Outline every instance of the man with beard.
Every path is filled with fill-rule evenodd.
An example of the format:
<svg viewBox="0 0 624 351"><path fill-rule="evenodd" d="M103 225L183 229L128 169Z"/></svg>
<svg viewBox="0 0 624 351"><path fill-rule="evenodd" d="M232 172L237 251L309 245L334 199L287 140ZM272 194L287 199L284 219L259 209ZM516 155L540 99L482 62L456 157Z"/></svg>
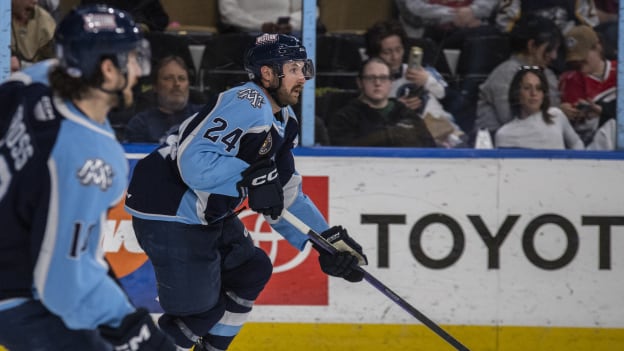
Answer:
<svg viewBox="0 0 624 351"><path fill-rule="evenodd" d="M363 280L363 272L356 265L367 262L360 246L340 226L330 227L312 201L301 190L301 177L295 170L292 149L297 143L299 126L291 105L298 102L304 83L314 75L313 62L307 58L306 50L295 37L281 34L262 34L247 52L245 66L251 81L221 93L215 102L207 104L199 113L183 122L177 134L169 136L166 142L136 165L126 199L126 209L133 217L133 226L139 243L153 263L158 284L159 302L165 312L158 321L161 328L173 336L178 346L188 348L195 345L195 350L226 350L246 320L256 299L271 276L273 266L266 254L255 245L235 211L246 197L251 209L264 215L269 224L299 250L307 249L307 236L281 218L282 209L286 208L326 238L345 242L350 249L333 254L321 252L319 259L321 268L325 273L354 282Z"/></svg>
<svg viewBox="0 0 624 351"><path fill-rule="evenodd" d="M22 68L36 62L54 57L54 51L53 38L56 25L55 21L49 13L41 7L37 5L37 0L11 0L11 13L12 17L11 28L11 43L10 45L12 56L17 58Z"/></svg>
<svg viewBox="0 0 624 351"><path fill-rule="evenodd" d="M130 142L162 142L169 132L176 129L183 120L197 112L201 109L201 105L189 103L190 86L188 69L183 59L177 56L167 56L160 60L157 66L154 84L154 90L157 102L155 106L139 113L130 119L125 129L125 141Z"/></svg>
<svg viewBox="0 0 624 351"><path fill-rule="evenodd" d="M127 187L128 165L123 149L115 139L107 115L110 109L132 98L131 89L141 75L149 74L149 46L128 14L105 6L92 6L73 10L60 22L55 37L59 59L44 61L15 74L0 87L0 213L2 227L0 235L0 345L12 351L46 350L55 351L112 350L173 351L176 347L156 326L146 309L134 307L120 286L110 275L101 246L105 217L108 210L119 202Z"/></svg>

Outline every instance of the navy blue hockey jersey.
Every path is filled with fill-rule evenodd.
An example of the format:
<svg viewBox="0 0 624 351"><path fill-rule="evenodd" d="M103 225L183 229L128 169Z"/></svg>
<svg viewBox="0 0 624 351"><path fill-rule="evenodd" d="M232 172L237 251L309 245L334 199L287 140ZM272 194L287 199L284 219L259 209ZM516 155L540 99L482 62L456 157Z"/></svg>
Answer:
<svg viewBox="0 0 624 351"><path fill-rule="evenodd" d="M124 292L108 275L108 265L104 262L101 241L102 230L108 209L121 200L127 184L128 164L122 147L116 140L112 129L108 123L100 124L88 118L72 103L53 95L47 84L47 73L55 61L45 61L15 75L0 87L0 215L0 309L6 309L29 299L39 299L53 313L59 316L71 329L92 329L102 324L117 326L123 317L134 310Z"/></svg>
<svg viewBox="0 0 624 351"><path fill-rule="evenodd" d="M255 83L249 82L221 93L215 101L206 105L202 110L182 123L178 134L170 136L166 142L135 165L126 200L126 210L134 216L141 218L195 224L205 224L212 223L232 214L236 207L241 204L246 195L246 189L239 188L238 184L242 179L241 173L261 158L273 158L276 162L281 183L284 189L285 207L313 228L320 232L327 229L328 225L314 204L301 190L301 177L295 170L292 148L297 145L299 125L291 107L285 107L275 117L267 96ZM308 238L284 220L279 219L275 221L266 218L273 228L301 251Z"/></svg>

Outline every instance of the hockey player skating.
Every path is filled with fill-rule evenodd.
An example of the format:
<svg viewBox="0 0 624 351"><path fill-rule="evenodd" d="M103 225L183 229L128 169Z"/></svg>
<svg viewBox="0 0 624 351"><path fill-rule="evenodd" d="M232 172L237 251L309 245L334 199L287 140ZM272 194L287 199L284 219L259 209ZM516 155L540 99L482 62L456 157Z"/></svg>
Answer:
<svg viewBox="0 0 624 351"><path fill-rule="evenodd" d="M251 81L224 92L197 114L183 122L177 135L170 136L166 142L136 165L126 199L126 210L133 215L133 225L138 241L153 263L158 283L159 301L165 312L159 320L160 327L172 335L179 346L187 348L195 345L195 350L226 350L239 331L272 273L272 265L266 254L254 245L248 233L234 211L246 197L251 209L265 215L266 220L296 248L303 250L308 237L279 216L285 207L332 241L344 241L351 252L321 253L319 259L321 268L325 273L355 282L363 279L363 271L353 268L359 263L366 263L360 246L340 227L330 228L316 207L301 189L301 176L296 172L292 149L297 143L299 124L290 106L297 103L305 82L314 76L313 64L299 40L291 36L279 34L262 34L247 53L245 66Z"/></svg>
<svg viewBox="0 0 624 351"><path fill-rule="evenodd" d="M16 74L0 87L0 246L0 344L11 351L110 351L115 350L166 351L175 350L175 346L168 336L158 329L145 309L136 309L108 272L101 247L101 235L107 210L122 198L127 185L128 167L125 156L106 117L110 109L132 96L131 89L141 75L149 74L149 48L129 14L103 6L90 6L72 10L59 24L55 37L59 61L44 61Z"/></svg>

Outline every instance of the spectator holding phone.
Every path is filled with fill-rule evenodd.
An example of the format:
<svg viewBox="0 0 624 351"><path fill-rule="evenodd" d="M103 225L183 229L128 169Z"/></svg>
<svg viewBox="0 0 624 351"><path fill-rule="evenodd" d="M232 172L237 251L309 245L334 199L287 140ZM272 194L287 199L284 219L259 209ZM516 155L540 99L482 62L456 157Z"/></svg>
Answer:
<svg viewBox="0 0 624 351"><path fill-rule="evenodd" d="M562 102L561 107L577 132L587 145L591 142L596 131L604 122L615 117L616 106L617 62L605 60L603 50L598 34L589 26L581 25L573 28L567 33L566 38L567 53L566 58L567 64L570 69L561 74L559 84Z"/></svg>
<svg viewBox="0 0 624 351"><path fill-rule="evenodd" d="M353 99L331 116L328 124L329 138L333 145L350 146L420 147L436 147L435 142L423 121L417 113L389 96L392 78L389 66L385 61L377 57L373 57L364 62L357 77L357 84L361 92L359 97Z"/></svg>
<svg viewBox="0 0 624 351"><path fill-rule="evenodd" d="M427 123L430 118L432 123L427 126L443 124L447 126L444 133L439 134L430 129L436 141L444 146L456 146L459 142L459 137L464 134L455 123L452 115L444 109L439 100L443 99L446 94L447 83L435 68L422 64L422 48L409 48L406 62L405 56L407 37L405 30L398 21L390 20L386 21L380 21L371 26L365 34L366 52L369 57L379 57L388 64L391 70L392 81L389 96L394 98L419 114Z"/></svg>

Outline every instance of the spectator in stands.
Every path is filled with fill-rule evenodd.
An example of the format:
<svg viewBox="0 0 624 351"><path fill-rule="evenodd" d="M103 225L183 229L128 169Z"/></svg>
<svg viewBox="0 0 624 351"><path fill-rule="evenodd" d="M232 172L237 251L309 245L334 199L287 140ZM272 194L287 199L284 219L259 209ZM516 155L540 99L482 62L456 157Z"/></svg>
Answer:
<svg viewBox="0 0 624 351"><path fill-rule="evenodd" d="M558 26L562 33L565 33L575 25L584 24L592 27L598 24L599 20L596 11L594 0L550 0L546 1L524 0L508 0L501 1L496 14L496 23L499 29L504 32L510 32L516 24L519 19L529 14L537 15L551 20Z"/></svg>
<svg viewBox="0 0 624 351"><path fill-rule="evenodd" d="M484 83L480 85L475 129L486 129L493 133L501 126L513 118L509 106L508 95L500 92L509 91L509 85L518 68L524 65L541 67L548 83L549 100L551 106L560 106L560 100L558 85L558 80L554 72L548 67L551 62L557 58L557 52L563 40L559 28L551 21L540 16L528 15L518 22L510 34L510 45L512 53L510 58L495 68Z"/></svg>
<svg viewBox="0 0 624 351"><path fill-rule="evenodd" d="M508 0L501 1L496 13L496 23L499 29L504 32L510 32L517 23L519 19L528 15L535 15L552 20L559 28L564 35L572 27L579 24L584 24L592 26L598 25L598 19L595 8L594 0L548 0L544 1L526 0ZM558 53L558 58L550 64L550 68L558 75L565 69L565 60L564 62L565 51L563 45Z"/></svg>
<svg viewBox="0 0 624 351"><path fill-rule="evenodd" d="M256 32L288 34L301 32L302 14L302 0L268 0L262 1L261 6L257 0L218 0L218 5L221 24L225 28L221 31L232 31L256 33Z"/></svg>
<svg viewBox="0 0 624 351"><path fill-rule="evenodd" d="M463 38L467 35L475 35L479 33L492 33L494 28L489 25L489 19L499 0L474 0L452 1L426 0L396 0L400 20L405 27L408 35L414 38L427 37L446 47L459 48Z"/></svg>
<svg viewBox="0 0 624 351"><path fill-rule="evenodd" d="M130 142L141 142L158 143L163 141L167 134L178 126L183 120L197 112L201 109L201 105L189 103L189 93L190 89L188 68L182 58L175 56L169 56L162 59L158 64L155 71L154 91L156 95L156 106L139 113L130 119L125 130L125 141Z"/></svg>
<svg viewBox="0 0 624 351"><path fill-rule="evenodd" d="M22 68L36 62L50 58L55 57L53 37L56 27L56 22L46 10L37 5L37 0L11 0L11 14L12 18L11 27L11 45L10 43L11 55L19 59L20 67Z"/></svg>
<svg viewBox="0 0 624 351"><path fill-rule="evenodd" d="M351 146L421 147L435 147L435 142L420 116L414 111L395 99L389 97L391 86L391 75L390 68L385 61L377 57L373 57L364 62L357 78L357 84L360 89L361 93L358 97L349 101L347 105L335 112L330 118L328 124L329 137L332 145Z"/></svg>
<svg viewBox="0 0 624 351"><path fill-rule="evenodd" d="M123 10L130 13L136 22L144 32L151 31L164 31L167 27L169 23L169 17L167 13L159 0L81 0L81 4L96 4L103 3L112 7Z"/></svg>
<svg viewBox="0 0 624 351"><path fill-rule="evenodd" d="M574 130L566 117L560 109L550 105L548 82L542 68L537 66L522 66L516 72L513 78L509 89L508 96L512 119L500 128L495 134L495 146L499 148L557 149L584 149L584 145L580 138Z"/></svg>
<svg viewBox="0 0 624 351"><path fill-rule="evenodd" d="M571 69L563 73L560 78L561 108L569 119L574 128L586 144L590 143L596 130L606 121L615 117L616 112L617 74L617 62L606 60L603 55L603 49L599 37L591 27L582 25L572 28L566 36L567 55L566 60Z"/></svg>
<svg viewBox="0 0 624 351"><path fill-rule="evenodd" d="M445 98L447 83L434 67L419 65L410 68L404 61L407 38L406 32L398 21L389 20L387 21L379 21L369 28L365 34L366 53L370 57L381 57L390 67L393 80L389 96L396 99L417 112L426 120L431 118L440 119L439 123L447 125L440 135L430 128L431 132L438 143L447 146L456 146L460 141L460 136L464 134L454 123L453 116L445 110L439 100Z"/></svg>

